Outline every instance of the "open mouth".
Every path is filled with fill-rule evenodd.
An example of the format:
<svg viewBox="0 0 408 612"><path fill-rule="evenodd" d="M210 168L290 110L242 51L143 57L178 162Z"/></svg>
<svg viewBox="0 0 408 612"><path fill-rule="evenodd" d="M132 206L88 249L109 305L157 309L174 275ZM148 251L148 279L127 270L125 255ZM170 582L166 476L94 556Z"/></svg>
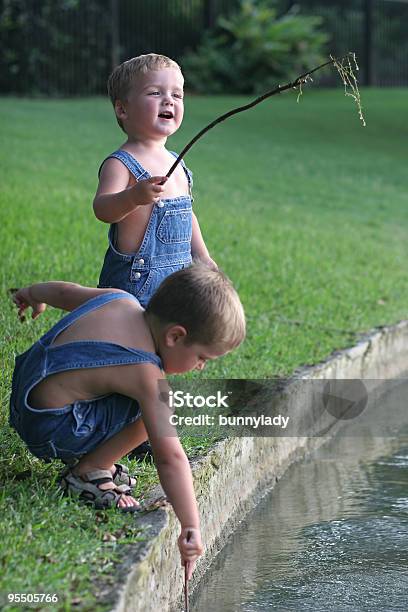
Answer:
<svg viewBox="0 0 408 612"><path fill-rule="evenodd" d="M173 119L174 116L172 112L170 111L165 111L157 115L160 117L158 118L169 119Z"/></svg>

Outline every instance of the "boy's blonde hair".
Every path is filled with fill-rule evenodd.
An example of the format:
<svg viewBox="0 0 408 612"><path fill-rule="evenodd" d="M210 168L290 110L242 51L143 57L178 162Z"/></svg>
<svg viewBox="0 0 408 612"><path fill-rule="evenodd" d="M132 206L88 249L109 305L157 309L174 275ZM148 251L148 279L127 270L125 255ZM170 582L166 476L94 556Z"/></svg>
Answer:
<svg viewBox="0 0 408 612"><path fill-rule="evenodd" d="M173 60L163 55L150 53L132 58L122 63L115 68L109 77L107 87L109 96L114 107L116 100L125 101L133 84L135 79L141 74L145 74L149 71L160 70L164 68L175 68L181 70L180 66ZM123 130L122 123L117 117L117 122Z"/></svg>
<svg viewBox="0 0 408 612"><path fill-rule="evenodd" d="M146 310L146 315L153 315L163 324L175 324L183 326L187 332L186 344L200 343L206 346L218 345L227 350L237 347L245 338L246 328L244 311L238 295L231 282L222 271L212 269L199 261L195 261L190 267L178 271L166 278L151 299Z"/></svg>

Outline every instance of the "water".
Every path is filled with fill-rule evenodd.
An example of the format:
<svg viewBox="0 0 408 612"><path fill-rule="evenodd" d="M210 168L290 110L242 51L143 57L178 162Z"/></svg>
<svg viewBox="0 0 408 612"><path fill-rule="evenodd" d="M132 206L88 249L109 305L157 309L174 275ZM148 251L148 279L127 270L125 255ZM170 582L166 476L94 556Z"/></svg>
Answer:
<svg viewBox="0 0 408 612"><path fill-rule="evenodd" d="M406 612L408 608L408 409L408 384L406 380L397 390L398 399L391 392L379 407L382 413L391 415L398 402L401 415L380 438L366 427L364 438L352 435L350 422L337 438L327 443L303 462L293 465L273 490L242 523L218 556L190 601L193 612L256 612L265 610L282 611L339 612L383 610L389 612Z"/></svg>

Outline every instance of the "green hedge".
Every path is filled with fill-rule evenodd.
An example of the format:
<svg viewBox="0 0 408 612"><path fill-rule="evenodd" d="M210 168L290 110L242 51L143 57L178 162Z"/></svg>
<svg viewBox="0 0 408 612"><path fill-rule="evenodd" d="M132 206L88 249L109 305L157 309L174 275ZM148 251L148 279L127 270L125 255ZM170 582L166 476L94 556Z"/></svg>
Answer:
<svg viewBox="0 0 408 612"><path fill-rule="evenodd" d="M277 3L264 0L242 0L239 10L229 18L219 17L215 28L205 34L202 43L195 52L190 52L181 60L188 87L200 93L258 93L283 81L290 80L323 61L323 48L329 37L319 29L322 22L321 18L313 16L302 16L294 9L279 16Z"/></svg>

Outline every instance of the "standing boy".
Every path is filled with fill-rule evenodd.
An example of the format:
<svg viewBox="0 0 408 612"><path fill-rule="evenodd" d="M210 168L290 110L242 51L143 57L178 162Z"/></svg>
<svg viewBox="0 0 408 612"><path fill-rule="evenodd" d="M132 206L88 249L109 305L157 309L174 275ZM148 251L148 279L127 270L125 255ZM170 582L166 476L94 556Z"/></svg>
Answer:
<svg viewBox="0 0 408 612"><path fill-rule="evenodd" d="M212 267L217 267L207 251L196 217L192 211L192 175L182 162L168 181L164 175L174 161L175 154L165 149L166 139L180 127L183 117L183 92L184 80L178 63L164 56L151 53L133 58L119 65L109 77L108 89L118 123L127 136L125 143L105 160L100 169L99 184L94 200L94 211L98 219L110 224L109 243L99 281L99 287L121 288L133 294L145 308L163 279L173 272L190 265L192 257L197 257Z"/></svg>

